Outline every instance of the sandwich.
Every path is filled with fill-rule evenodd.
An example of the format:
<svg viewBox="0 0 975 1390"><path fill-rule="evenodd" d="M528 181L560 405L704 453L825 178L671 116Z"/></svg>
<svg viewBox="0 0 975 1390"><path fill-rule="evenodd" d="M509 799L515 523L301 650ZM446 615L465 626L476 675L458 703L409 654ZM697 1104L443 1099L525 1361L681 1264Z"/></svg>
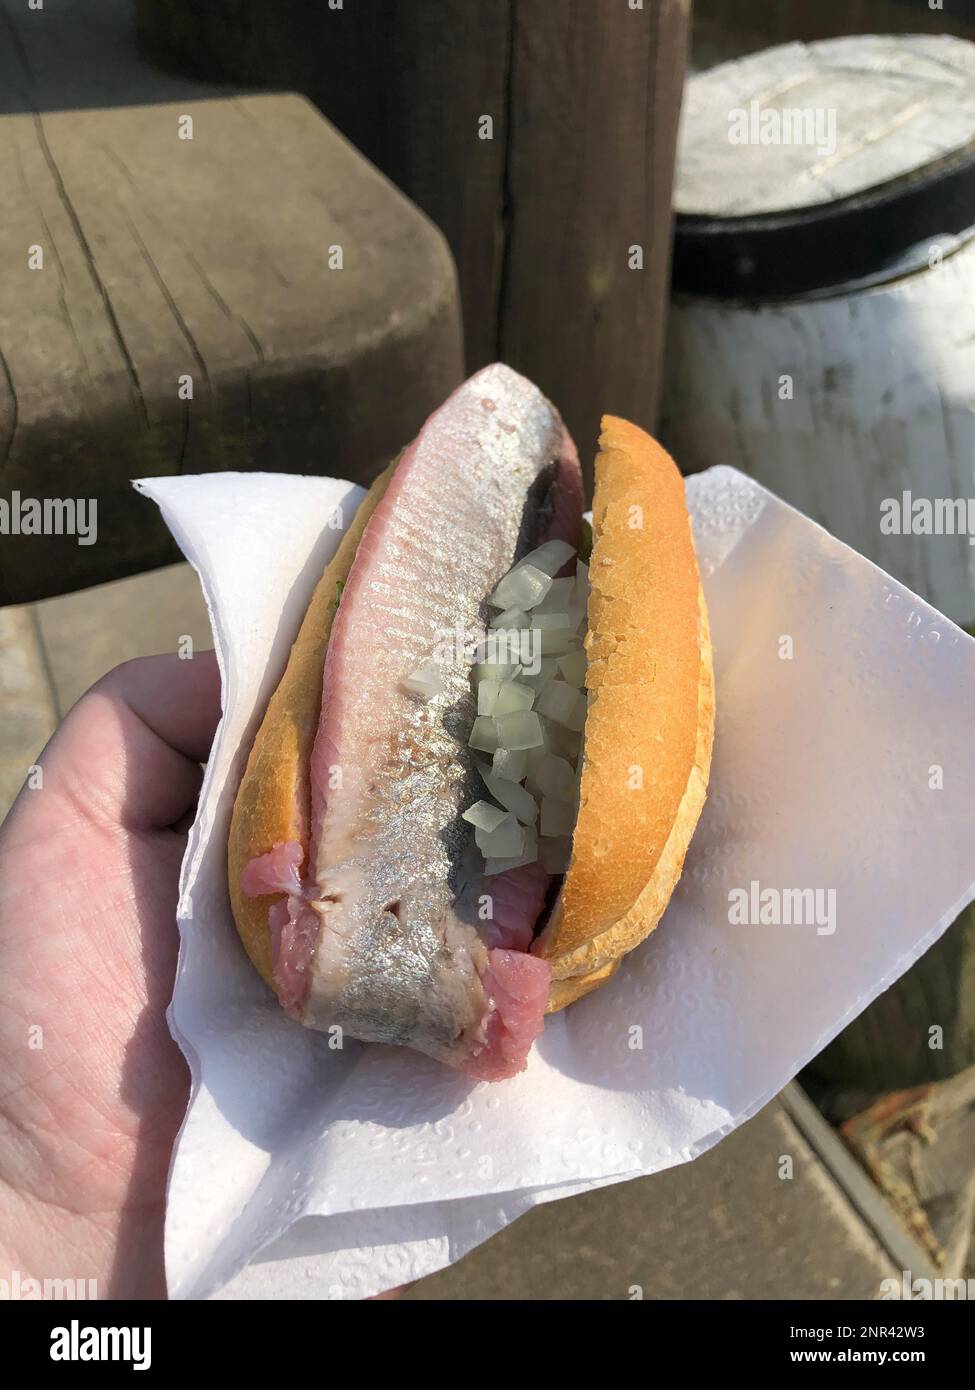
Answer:
<svg viewBox="0 0 975 1390"><path fill-rule="evenodd" d="M708 625L680 472L661 447L637 426L608 415L602 421L590 531L583 518L583 487L577 452L555 408L533 384L496 363L462 384L369 489L321 577L250 750L235 802L229 840L228 883L235 924L250 961L294 1021L333 1036L410 1047L477 1080L501 1080L522 1071L546 1017L606 983L658 923L678 880L706 794L714 725L714 693Z"/></svg>

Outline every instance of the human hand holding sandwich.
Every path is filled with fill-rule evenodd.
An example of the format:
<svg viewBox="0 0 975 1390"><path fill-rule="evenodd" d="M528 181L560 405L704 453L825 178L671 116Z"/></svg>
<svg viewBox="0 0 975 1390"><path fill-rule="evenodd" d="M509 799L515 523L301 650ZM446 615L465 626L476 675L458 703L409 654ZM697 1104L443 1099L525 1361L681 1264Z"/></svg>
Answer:
<svg viewBox="0 0 975 1390"><path fill-rule="evenodd" d="M172 1146L186 1108L189 1072L164 1018L173 983L178 942L175 921L179 869L201 778L220 712L219 676L212 651L184 660L170 654L129 662L106 675L71 710L41 756L42 783L23 790L0 830L0 1207L0 1277L95 1279L99 1297L164 1298L163 1225L166 1180Z"/></svg>
<svg viewBox="0 0 975 1390"><path fill-rule="evenodd" d="M576 562L582 504L578 459L553 407L526 381L497 366L476 376L448 402L369 494L317 589L252 751L236 803L227 878L243 947L296 1022L418 1048L479 1080L499 1080L521 1071L544 1015L604 983L660 917L680 872L706 788L713 720L710 650L681 478L672 462L637 428L607 416L597 466L592 574ZM219 682L212 653L187 661L157 657L115 670L75 706L42 757L44 785L22 793L0 835L0 965L7 988L0 1035L10 1081L0 1094L0 1229L10 1267L35 1277L97 1278L101 1295L164 1296L162 1236L166 1171L187 1096L187 1071L164 1022L175 968L177 883L187 824L219 714ZM486 655L476 671L419 663L443 619L484 626L484 605L503 611L489 626L541 640L541 658L507 670L505 656ZM416 611L410 618L391 584L390 560Z"/></svg>

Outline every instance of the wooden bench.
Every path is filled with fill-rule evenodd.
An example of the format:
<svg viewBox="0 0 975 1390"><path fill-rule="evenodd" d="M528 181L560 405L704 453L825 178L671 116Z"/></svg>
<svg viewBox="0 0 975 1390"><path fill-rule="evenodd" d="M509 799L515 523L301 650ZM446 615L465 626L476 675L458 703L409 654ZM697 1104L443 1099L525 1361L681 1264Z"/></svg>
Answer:
<svg viewBox="0 0 975 1390"><path fill-rule="evenodd" d="M97 541L79 545L77 535L0 535L0 603L27 601L164 564L178 556L158 515L128 484L136 476L229 469L329 473L365 482L399 449L462 376L459 309L453 260L440 232L335 131L303 97L285 94L253 95L158 78L140 64L133 39L109 51L115 77L100 67L85 88L86 61L104 53L105 32L89 32L78 8L30 10L24 5L9 13L16 37L0 54L0 174L6 203L0 225L0 503L0 519L36 499L93 499L97 505ZM64 44L69 24L92 52ZM58 61L70 76L67 87L57 81ZM55 110L59 98L81 109ZM117 104L98 104L110 91Z"/></svg>

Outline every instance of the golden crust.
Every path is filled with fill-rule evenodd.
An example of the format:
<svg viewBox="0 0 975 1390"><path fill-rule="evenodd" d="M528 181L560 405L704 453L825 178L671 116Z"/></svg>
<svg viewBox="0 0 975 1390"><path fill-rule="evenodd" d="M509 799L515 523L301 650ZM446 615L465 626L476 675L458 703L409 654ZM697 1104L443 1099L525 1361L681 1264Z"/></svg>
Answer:
<svg viewBox="0 0 975 1390"><path fill-rule="evenodd" d="M346 582L364 528L394 473L395 461L377 478L360 505L335 554L319 580L289 656L285 671L270 701L251 750L233 810L228 848L228 875L230 899L237 929L249 957L266 983L273 989L271 943L268 922L269 907L284 894L248 898L240 889L240 875L249 860L288 840L308 841L302 808L309 806L307 779L311 753L319 719L325 653L337 605L338 585Z"/></svg>
<svg viewBox="0 0 975 1390"><path fill-rule="evenodd" d="M708 626L680 473L667 454L644 432L625 421L605 416L596 466L588 637L590 706L587 714L580 802L569 869L554 914L532 950L553 963L549 1013L559 1009L610 979L620 960L653 930L669 901L705 799L714 727L714 686Z"/></svg>

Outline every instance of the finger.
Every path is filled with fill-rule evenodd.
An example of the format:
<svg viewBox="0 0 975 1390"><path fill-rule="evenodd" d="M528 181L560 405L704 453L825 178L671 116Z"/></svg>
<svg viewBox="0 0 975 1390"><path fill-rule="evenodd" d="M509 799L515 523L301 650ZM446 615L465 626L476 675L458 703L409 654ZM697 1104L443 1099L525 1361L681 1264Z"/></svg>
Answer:
<svg viewBox="0 0 975 1390"><path fill-rule="evenodd" d="M184 660L172 653L132 660L113 669L94 686L90 694L97 692L122 701L170 748L199 763L206 762L220 714L220 680L215 653L211 649Z"/></svg>
<svg viewBox="0 0 975 1390"><path fill-rule="evenodd" d="M117 667L87 692L70 712L41 758L45 789L61 793L66 815L80 809L90 820L127 829L154 830L173 825L193 808L201 779L199 763L207 758L220 713L219 675L213 652L204 652L184 661L174 654L139 659Z"/></svg>

